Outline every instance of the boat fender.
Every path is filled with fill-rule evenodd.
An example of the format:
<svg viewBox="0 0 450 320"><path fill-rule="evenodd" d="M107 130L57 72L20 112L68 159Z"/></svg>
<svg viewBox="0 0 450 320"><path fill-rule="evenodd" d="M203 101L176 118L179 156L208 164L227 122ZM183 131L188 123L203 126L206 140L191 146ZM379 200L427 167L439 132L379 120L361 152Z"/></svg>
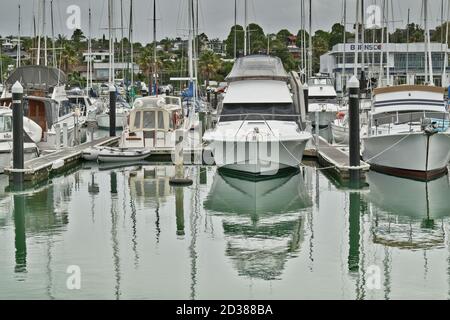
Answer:
<svg viewBox="0 0 450 320"><path fill-rule="evenodd" d="M340 111L340 112L337 113L337 118L339 119L343 119L345 116L345 112Z"/></svg>

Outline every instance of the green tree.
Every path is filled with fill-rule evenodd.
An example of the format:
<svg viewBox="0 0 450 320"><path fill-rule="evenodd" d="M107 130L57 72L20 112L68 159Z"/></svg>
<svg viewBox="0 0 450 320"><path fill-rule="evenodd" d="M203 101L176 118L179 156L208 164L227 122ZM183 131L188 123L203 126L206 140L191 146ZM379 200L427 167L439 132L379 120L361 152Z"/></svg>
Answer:
<svg viewBox="0 0 450 320"><path fill-rule="evenodd" d="M226 40L225 39L226 47L226 52L228 57L233 57L234 55L235 32L236 29L236 48L237 54L238 56L242 54L243 53L244 45L244 29L241 25L237 25L232 27L228 36Z"/></svg>
<svg viewBox="0 0 450 320"><path fill-rule="evenodd" d="M206 86L209 86L209 83L212 77L214 77L220 69L221 65L221 61L218 56L211 51L208 50L203 53L200 57L199 62L199 69L200 73L206 81Z"/></svg>

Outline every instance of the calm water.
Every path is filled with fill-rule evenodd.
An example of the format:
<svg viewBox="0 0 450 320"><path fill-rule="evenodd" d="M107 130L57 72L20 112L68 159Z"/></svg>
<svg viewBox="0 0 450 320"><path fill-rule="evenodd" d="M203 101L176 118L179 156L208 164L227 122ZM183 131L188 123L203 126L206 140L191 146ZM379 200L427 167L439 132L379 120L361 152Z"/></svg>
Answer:
<svg viewBox="0 0 450 320"><path fill-rule="evenodd" d="M369 177L370 186L356 193L337 187L321 172L312 167L265 181L254 182L219 173L215 168L187 167L187 173L195 179L192 187L182 189L169 187L169 177L175 172L172 166L139 165L120 169L85 165L80 170L67 176L55 178L47 184L21 194L8 194L4 189L8 185L4 176L0 180L0 299L9 299L307 299L311 298L348 299L450 298L450 251L449 246L450 186L447 176L427 184L371 173ZM81 269L81 290L68 290L66 283L68 277L67 268L74 265Z"/></svg>

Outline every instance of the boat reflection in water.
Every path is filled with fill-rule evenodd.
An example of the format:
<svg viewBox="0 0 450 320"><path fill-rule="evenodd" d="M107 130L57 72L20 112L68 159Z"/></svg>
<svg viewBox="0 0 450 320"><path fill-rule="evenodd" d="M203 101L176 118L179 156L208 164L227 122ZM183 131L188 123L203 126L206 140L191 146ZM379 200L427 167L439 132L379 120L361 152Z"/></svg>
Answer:
<svg viewBox="0 0 450 320"><path fill-rule="evenodd" d="M138 201L150 201L154 203L163 203L167 201L167 197L173 194L173 190L169 184L170 178L175 175L175 167L170 165L146 165L138 167L136 170L129 172L129 182L131 195Z"/></svg>
<svg viewBox="0 0 450 320"><path fill-rule="evenodd" d="M205 209L216 215L223 216L223 228L227 243L226 254L232 258L235 267L240 275L267 280L280 279L287 258L294 256L299 251L304 235L304 209L312 207L312 201L305 188L302 174L297 170L291 170L265 180L257 180L245 179L226 171L217 171L209 194L204 204Z"/></svg>
<svg viewBox="0 0 450 320"><path fill-rule="evenodd" d="M373 242L402 249L422 249L441 248L445 246L444 218L450 216L450 184L447 176L428 182L424 182L404 179L375 172L369 172L368 181L371 190L367 196L369 201L373 204L372 209L374 215Z"/></svg>

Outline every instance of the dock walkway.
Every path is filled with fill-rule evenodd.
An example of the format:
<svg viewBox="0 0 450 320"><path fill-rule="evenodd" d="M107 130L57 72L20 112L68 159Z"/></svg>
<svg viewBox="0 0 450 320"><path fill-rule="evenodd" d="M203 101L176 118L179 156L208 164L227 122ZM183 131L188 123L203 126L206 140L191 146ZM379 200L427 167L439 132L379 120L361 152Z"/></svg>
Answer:
<svg viewBox="0 0 450 320"><path fill-rule="evenodd" d="M320 137L318 151L316 147L305 150L305 157L316 157L320 165L328 168L339 176L343 180L348 180L350 177L350 173L349 154L345 151L336 146L330 144L322 137ZM360 168L362 173L362 178L365 178L365 173L369 171L370 165L366 163L361 160L360 164Z"/></svg>
<svg viewBox="0 0 450 320"><path fill-rule="evenodd" d="M7 166L4 172L11 177L13 172L23 172L25 181L32 182L39 182L48 178L52 174L56 174L69 168L74 166L81 160L83 151L91 147L98 146L109 146L118 142L119 137L105 137L73 147L63 149L25 162L24 166L25 170L16 170Z"/></svg>

